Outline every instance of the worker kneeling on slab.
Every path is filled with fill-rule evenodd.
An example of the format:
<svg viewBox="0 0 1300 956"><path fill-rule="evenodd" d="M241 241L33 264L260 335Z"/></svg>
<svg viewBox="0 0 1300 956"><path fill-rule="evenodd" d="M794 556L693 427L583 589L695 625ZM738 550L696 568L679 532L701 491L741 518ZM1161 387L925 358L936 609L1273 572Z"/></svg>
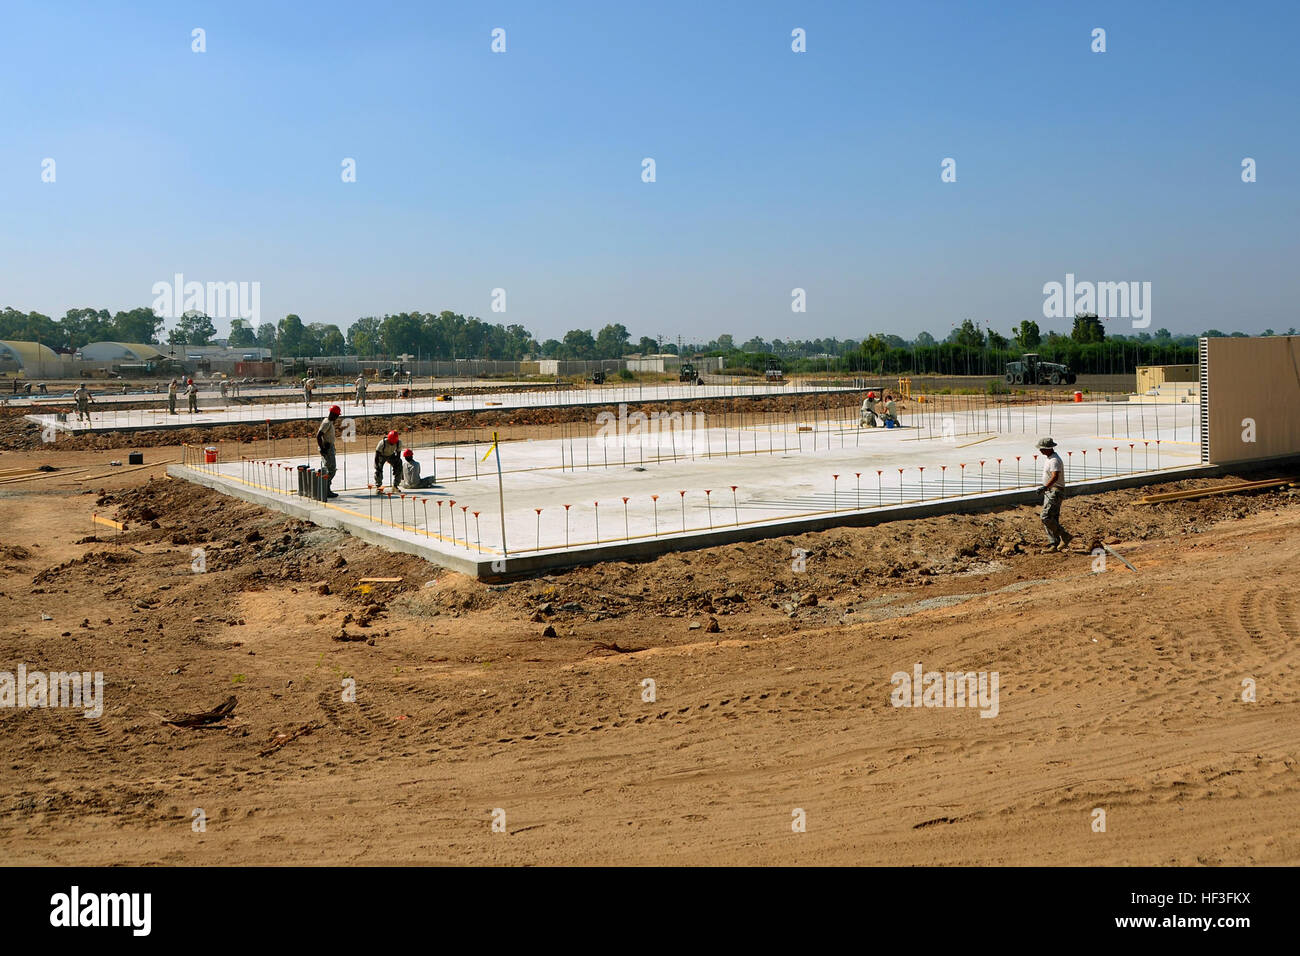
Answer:
<svg viewBox="0 0 1300 956"><path fill-rule="evenodd" d="M385 463L391 468L393 480L392 485L397 486L402 478L401 447L398 432L394 430L389 432L376 446L374 457L374 483L378 492L383 486L383 471Z"/></svg>
<svg viewBox="0 0 1300 956"><path fill-rule="evenodd" d="M335 498L339 495L332 491L332 481L337 471L336 456L336 438L335 423L342 413L338 405L334 405L329 408L327 416L323 419L316 434L316 439L322 460L322 469L326 475L326 499Z"/></svg>
<svg viewBox="0 0 1300 956"><path fill-rule="evenodd" d="M1064 495L1064 468L1062 460L1054 450L1056 444L1050 436L1041 438L1038 443L1039 452L1044 456L1044 466L1042 484L1037 490L1043 497L1041 520L1049 539L1049 550L1066 551L1074 536L1063 529L1059 522L1061 506Z"/></svg>
<svg viewBox="0 0 1300 956"><path fill-rule="evenodd" d="M878 427L878 421L876 411L876 395L874 391L869 391L862 403L860 417L860 427Z"/></svg>
<svg viewBox="0 0 1300 956"><path fill-rule="evenodd" d="M434 487L436 480L436 467L435 475L425 478L421 478L421 467L418 461L414 459L413 452L409 447L403 451L402 476L401 487L409 489L418 489Z"/></svg>
<svg viewBox="0 0 1300 956"><path fill-rule="evenodd" d="M898 406L896 401L890 393L886 392L884 398L885 400L883 422L885 428L893 428L901 426L901 421L898 414Z"/></svg>

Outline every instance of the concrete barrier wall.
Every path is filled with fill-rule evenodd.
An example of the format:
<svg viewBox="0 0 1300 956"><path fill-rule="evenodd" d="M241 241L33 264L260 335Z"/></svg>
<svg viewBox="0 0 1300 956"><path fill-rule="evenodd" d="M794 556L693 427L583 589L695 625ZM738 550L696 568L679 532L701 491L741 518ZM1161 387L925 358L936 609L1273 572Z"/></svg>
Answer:
<svg viewBox="0 0 1300 956"><path fill-rule="evenodd" d="M1272 336L1252 338L1211 338L1203 340L1206 366L1207 393L1203 400L1206 413L1209 461L1219 464L1300 455L1300 336Z"/></svg>

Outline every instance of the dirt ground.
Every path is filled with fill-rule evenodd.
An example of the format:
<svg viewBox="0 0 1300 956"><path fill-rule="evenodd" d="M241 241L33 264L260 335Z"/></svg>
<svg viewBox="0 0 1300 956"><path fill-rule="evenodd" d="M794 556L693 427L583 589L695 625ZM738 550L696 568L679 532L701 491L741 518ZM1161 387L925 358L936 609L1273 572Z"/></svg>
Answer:
<svg viewBox="0 0 1300 956"><path fill-rule="evenodd" d="M493 586L162 476L178 447L148 447L143 470L109 468L127 452L63 446L0 453L0 471L49 463L61 472L0 488L0 669L103 671L106 707L98 720L68 710L0 708L0 849L16 864L1292 864L1300 863L1300 644L1300 496L1292 489L1151 506L1137 500L1151 488L1067 500L1063 519L1085 545L1104 540L1136 568L1086 552L1038 554L1042 531L1030 507L832 531L599 566ZM998 716L968 709L892 707L892 674L924 669L998 672ZM195 730L163 723L163 717L209 710L234 694L233 716ZM126 523L123 532L91 522L93 512ZM1242 702L1245 679L1255 682L1257 702Z"/></svg>

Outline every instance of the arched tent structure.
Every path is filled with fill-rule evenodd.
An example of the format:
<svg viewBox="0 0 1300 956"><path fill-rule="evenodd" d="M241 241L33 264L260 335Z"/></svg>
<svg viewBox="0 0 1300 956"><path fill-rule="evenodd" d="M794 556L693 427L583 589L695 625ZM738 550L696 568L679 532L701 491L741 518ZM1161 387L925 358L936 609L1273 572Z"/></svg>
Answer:
<svg viewBox="0 0 1300 956"><path fill-rule="evenodd" d="M167 354L155 346L149 344L112 342L105 341L88 344L79 350L81 359L88 362L111 362L144 363L168 358Z"/></svg>
<svg viewBox="0 0 1300 956"><path fill-rule="evenodd" d="M61 357L49 347L35 342L11 341L0 341L0 372L21 372L27 377L46 375L60 375L63 366Z"/></svg>

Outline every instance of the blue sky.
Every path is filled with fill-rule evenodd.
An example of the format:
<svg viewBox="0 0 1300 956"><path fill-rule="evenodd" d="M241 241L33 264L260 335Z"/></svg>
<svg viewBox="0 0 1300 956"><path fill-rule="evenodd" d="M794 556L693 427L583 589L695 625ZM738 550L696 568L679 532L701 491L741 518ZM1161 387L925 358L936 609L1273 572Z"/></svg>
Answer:
<svg viewBox="0 0 1300 956"><path fill-rule="evenodd" d="M345 328L359 316L446 309L528 327L540 339L620 321L637 337L859 338L873 331L943 336L965 316L1006 332L1023 318L1065 328L1042 317L1043 284L1074 273L1079 280L1152 282L1152 329L1256 331L1300 325L1293 297L1299 205L1297 3L752 3L243 3L7 3L0 12L0 305L61 316L68 307L130 308L152 302L151 286L179 272L192 281L260 281L263 322L292 313ZM1092 28L1106 29L1107 53L1090 52ZM807 313L790 312L792 288L806 289ZM1241 182L1242 158L1257 160L1258 182ZM939 181L943 158L956 159L957 183ZM340 181L344 157L357 160L357 183ZM807 30L807 53L791 52L793 28ZM192 28L205 29L207 52L191 53ZM641 182L642 158L655 158L657 182ZM57 182L40 182L43 158L56 160ZM505 28L507 52L493 54L490 32ZM507 312L491 312L491 292L506 289Z"/></svg>

